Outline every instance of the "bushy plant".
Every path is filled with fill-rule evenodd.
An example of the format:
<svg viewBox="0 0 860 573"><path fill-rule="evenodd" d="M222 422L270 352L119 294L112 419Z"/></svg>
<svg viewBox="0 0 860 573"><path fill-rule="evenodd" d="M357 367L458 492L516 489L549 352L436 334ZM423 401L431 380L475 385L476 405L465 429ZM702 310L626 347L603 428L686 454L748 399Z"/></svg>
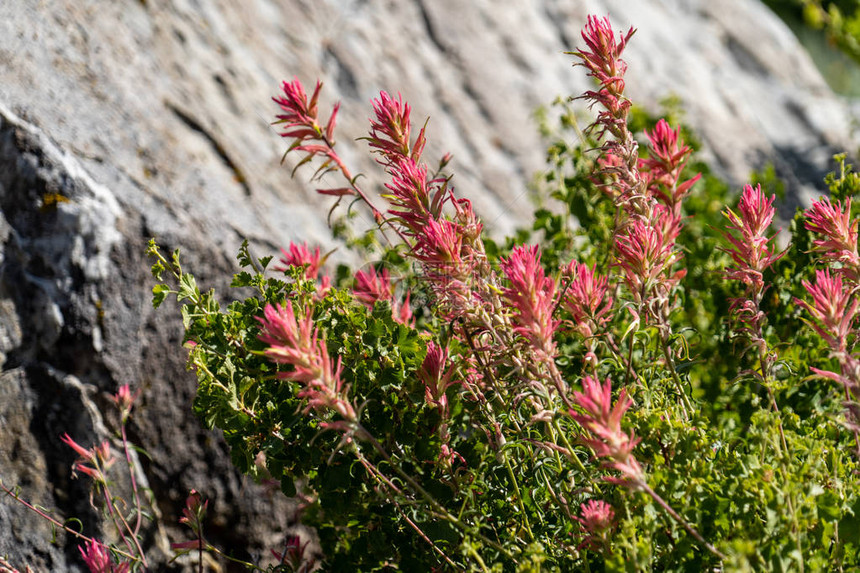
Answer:
<svg viewBox="0 0 860 573"><path fill-rule="evenodd" d="M394 570L566 571L575 570L847 570L860 566L860 500L858 486L860 361L854 351L860 267L851 198L860 182L845 163L827 182L831 194L794 218L791 246L780 249L771 226L775 202L757 186L746 186L736 208L725 205L730 190L690 159L689 133L637 113L625 93L623 51L634 34L613 32L607 19L590 18L581 35L585 46L571 55L597 82L582 98L598 113L578 146L560 138L551 145L545 187L564 213L539 209L529 244L486 240L470 202L454 193L444 156L435 168L424 157L425 129L413 130L408 103L383 91L374 102L368 144L387 177L381 209L341 158L335 146L336 105L325 123L320 114L320 83L309 97L298 80L283 83L278 122L300 162L343 178L343 185L319 191L369 209L379 227L353 243L378 263L330 278L318 248L292 243L272 270L272 257L255 258L244 245L232 286L253 292L224 307L181 266L178 250L168 257L152 242L155 306L171 295L180 300L189 358L200 384L193 408L206 426L223 430L238 469L279 480L284 494L302 499L302 521L317 528L325 570ZM576 125L568 112L563 125Z"/></svg>

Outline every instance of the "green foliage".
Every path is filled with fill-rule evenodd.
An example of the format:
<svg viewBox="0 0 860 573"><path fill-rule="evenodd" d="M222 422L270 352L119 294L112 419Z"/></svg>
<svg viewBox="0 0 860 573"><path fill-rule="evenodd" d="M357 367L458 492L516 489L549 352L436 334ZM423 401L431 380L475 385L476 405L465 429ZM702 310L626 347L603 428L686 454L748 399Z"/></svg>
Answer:
<svg viewBox="0 0 860 573"><path fill-rule="evenodd" d="M212 291L202 292L175 252L168 260L152 242L155 307L171 295L180 301L191 367L199 383L193 409L207 427L223 430L237 468L251 475L279 480L284 494L305 500L303 521L317 529L327 570L638 571L757 571L850 570L860 566L860 499L852 433L844 427L841 389L811 375L810 367L833 367L827 348L805 324L795 299L807 296L801 282L812 278L811 238L799 212L792 222L790 252L765 274L765 343L778 356L770 377L763 374L758 352L728 324L729 306L740 289L722 276L730 257L722 249L723 210L733 204L733 192L700 162L688 163L684 177L703 174L684 204L685 225L679 239L687 272L679 290L667 342L654 327L631 325L630 305L616 304L606 339L597 345L599 376L623 384L633 403L623 424L641 440L634 450L654 494L618 485L616 472L601 464L582 441L583 431L562 401L542 419L534 412L534 389L515 385L517 371L482 362L482 333L464 333L436 316L431 297L415 296L417 323L400 324L386 301L367 309L350 292L351 271L340 266L333 288L323 291L297 267L279 273L266 270L271 258L254 259L244 244L232 286L253 292L222 308ZM613 239L618 213L595 178L594 144L579 133L573 110L559 103L560 130L545 121L543 128L550 141L534 225L506 242L485 242L490 263L510 255L512 247L530 238L542 244L542 264L553 277L573 258L613 277ZM290 303L298 316L309 311L331 357L343 365L342 376L360 421L344 430L342 415L309 408L300 383L282 376L293 368L270 362L259 338L264 307ZM431 341L460 357L453 381L489 371L481 396L455 383L445 390L448 414L429 401L419 374ZM559 309L557 369L575 390L583 376L586 345L571 329L570 317ZM581 503L601 498L615 507L615 520L604 545L592 543L579 519ZM350 243L404 278L411 267L404 251L384 248L372 232ZM860 181L843 159L826 183L834 199L856 195ZM635 109L631 126L652 130L656 119ZM778 193L779 183L767 169L757 179ZM725 559L696 540L689 529L699 532ZM685 412L682 398L691 400L693 410ZM612 296L624 299L619 285Z"/></svg>
<svg viewBox="0 0 860 573"><path fill-rule="evenodd" d="M829 41L836 45L846 54L860 64L860 7L855 0L765 0L765 4L781 15L789 15L795 18L803 20L807 25L816 30L823 30L826 34Z"/></svg>

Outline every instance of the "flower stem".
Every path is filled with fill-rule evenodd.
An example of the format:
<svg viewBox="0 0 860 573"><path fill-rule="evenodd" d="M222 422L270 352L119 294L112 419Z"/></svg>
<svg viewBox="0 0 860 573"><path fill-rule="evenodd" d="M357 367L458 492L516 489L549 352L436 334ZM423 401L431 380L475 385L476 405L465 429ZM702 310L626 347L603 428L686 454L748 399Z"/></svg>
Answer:
<svg viewBox="0 0 860 573"><path fill-rule="evenodd" d="M644 481L634 484L646 493L665 511L693 537L714 555L721 560L725 560L726 556L703 538L703 536L688 522L684 519L660 496Z"/></svg>

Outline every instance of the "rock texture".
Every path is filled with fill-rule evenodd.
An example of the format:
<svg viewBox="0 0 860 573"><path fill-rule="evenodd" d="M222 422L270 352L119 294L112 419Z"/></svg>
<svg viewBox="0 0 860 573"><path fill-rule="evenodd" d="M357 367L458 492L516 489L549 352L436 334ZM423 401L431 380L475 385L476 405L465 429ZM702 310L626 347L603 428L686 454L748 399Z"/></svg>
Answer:
<svg viewBox="0 0 860 573"><path fill-rule="evenodd" d="M324 206L301 175L294 181L278 163L286 146L270 125L279 81L297 75L308 85L318 76L326 82L324 106L342 99L339 144L346 159L368 173L369 187L380 182L359 138L367 126L368 100L382 89L403 93L418 117L431 116L429 153L453 152L457 191L473 198L488 226L502 233L526 221L528 183L542 161L541 144L530 112L557 96L580 93L589 83L562 52L574 48L587 13L608 14L616 24L639 27L628 53L628 89L634 100L656 111L659 98L679 94L715 168L740 186L751 169L774 161L798 200L815 189L832 153L857 146L848 106L830 92L787 28L755 0L542 0L531 2L436 0L171 0L20 0L0 5L0 480L60 516L80 516L87 531L99 533L103 527L80 482L70 480L71 454L57 440L64 431L85 444L111 436L109 396L124 382L143 390L131 436L153 456L142 463L166 526L148 533L153 548L181 538L174 524L188 489L198 488L214 499L210 541L258 556L277 544L292 520L292 504L236 475L218 435L202 431L189 412L194 380L184 369L177 314L151 310L145 242L153 234L168 248L180 246L200 282L224 289L240 239L248 236L257 251L273 253L292 238L329 243ZM62 534L53 546L48 525L9 499L0 500L0 558L43 572L80 569L75 541Z"/></svg>

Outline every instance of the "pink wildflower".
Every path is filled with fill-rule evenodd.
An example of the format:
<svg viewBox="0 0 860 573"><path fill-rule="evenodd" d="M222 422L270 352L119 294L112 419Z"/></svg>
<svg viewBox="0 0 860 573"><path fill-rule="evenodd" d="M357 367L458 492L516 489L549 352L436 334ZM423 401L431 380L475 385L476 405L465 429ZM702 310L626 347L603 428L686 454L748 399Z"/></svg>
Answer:
<svg viewBox="0 0 860 573"><path fill-rule="evenodd" d="M185 506L182 511L183 516L179 520L179 522L186 525L192 530L196 537L194 540L183 542L171 543L171 549L176 550L204 549L207 545L204 539L203 534L202 523L208 507L208 500L204 501L202 495L193 488L186 499Z"/></svg>
<svg viewBox="0 0 860 573"><path fill-rule="evenodd" d="M832 276L829 270L816 271L816 282L812 284L806 281L802 282L812 299L812 304L800 299L795 299L796 303L808 311L815 320L809 323L829 345L836 352L843 353L847 352L847 342L849 334L853 331L852 325L860 306L860 300L854 294L852 290L843 285L842 277L838 274Z"/></svg>
<svg viewBox="0 0 860 573"><path fill-rule="evenodd" d="M409 302L410 296L408 292L403 303L398 302L395 298L387 269L378 272L371 266L368 270L360 270L356 272L353 290L354 296L368 308L372 310L374 305L377 301L384 300L390 303L394 320L403 324L409 324L412 319L412 312Z"/></svg>
<svg viewBox="0 0 860 573"><path fill-rule="evenodd" d="M673 130L664 119L660 119L652 132L646 132L650 145L650 156L640 160L640 169L649 175L651 193L680 217L681 202L683 198L700 178L701 173L680 184L681 173L692 150L680 137L680 127Z"/></svg>
<svg viewBox="0 0 860 573"><path fill-rule="evenodd" d="M744 189L739 205L740 215L727 208L723 213L730 223L723 235L732 246L725 250L733 259L734 265L726 270L725 277L738 280L759 290L763 288L762 272L780 259L786 252L778 253L773 243L775 236L767 237L766 233L774 217L775 209L772 205L776 196L767 199L758 184L755 188L747 184ZM737 237L731 231L738 233Z"/></svg>
<svg viewBox="0 0 860 573"><path fill-rule="evenodd" d="M723 213L730 223L723 235L726 240L730 243L730 247L723 249L733 258L733 264L724 271L724 277L742 282L746 287L745 295L730 300L730 314L741 326L739 330L749 336L753 344L759 347L760 351L765 352L766 344L762 336L762 326L765 316L760 310L760 304L765 288L763 272L785 255L785 251L778 253L773 243L775 236L767 237L767 232L775 214L773 203L776 197L766 198L759 184L754 188L748 184L744 189L739 204L740 215L728 208Z"/></svg>
<svg viewBox="0 0 860 573"><path fill-rule="evenodd" d="M580 34L587 45L588 50L581 50L573 53L583 61L579 64L587 68L590 75L607 88L612 88L617 93L622 93L624 88L623 77L628 65L620 57L629 40L636 31L631 27L625 35L619 32L617 41L608 18L601 19L593 15L589 15L585 26Z"/></svg>
<svg viewBox="0 0 860 573"><path fill-rule="evenodd" d="M444 205L452 197L445 178L428 179L427 168L410 157L393 162L389 169L392 180L384 185L390 192L383 196L393 205L389 212L404 227L407 234L414 236L419 235L429 219L441 219Z"/></svg>
<svg viewBox="0 0 860 573"><path fill-rule="evenodd" d="M621 421L625 413L633 403L627 396L626 389L622 389L613 407L611 398L612 386L608 377L602 387L598 380L588 375L583 380L583 392L574 392L574 401L585 413L579 413L571 409L570 414L582 427L586 434L582 441L593 449L597 457L604 458L605 465L622 473L625 478L619 479L610 478L610 481L621 483L633 488L640 487L645 483L643 472L632 451L639 441L633 434L625 434L621 428Z"/></svg>
<svg viewBox="0 0 860 573"><path fill-rule="evenodd" d="M278 377L302 383L304 387L298 396L309 400L305 412L312 410L322 411L331 410L340 415L349 424L357 423L357 416L353 407L346 398L348 388L341 379L342 366L339 359L336 365L332 363L324 341L319 335L319 330L314 326L310 308L302 319L296 319L291 302L287 301L286 306L277 306L267 305L264 309L264 317L257 318L263 328L258 339L271 345L263 352L272 362L294 366L291 371L278 373Z"/></svg>
<svg viewBox="0 0 860 573"><path fill-rule="evenodd" d="M284 96L272 98L280 106L284 113L277 115L276 124L285 124L281 136L294 140L286 153L294 150L306 153L306 157L300 161L297 167L309 161L315 156L319 155L325 157L325 162L318 172L330 169L340 169L347 179L351 179L349 172L334 149L334 132L339 103L336 103L324 129L319 123L318 112L318 101L322 84L318 81L310 101L300 81L295 77L292 82L282 82L282 89ZM350 188L327 190L327 194L345 195L354 193Z"/></svg>
<svg viewBox="0 0 860 573"><path fill-rule="evenodd" d="M275 269L279 271L285 271L290 267L304 268L304 275L306 279L313 280L317 279L321 263L320 249L316 246L312 253L306 243L298 244L291 242L288 249L282 249L282 256L279 261L285 265Z"/></svg>
<svg viewBox="0 0 860 573"><path fill-rule="evenodd" d="M392 300L393 296L389 275L387 269L377 272L375 268L371 267L367 270L360 270L355 273L355 283L353 287L353 294L357 299L370 308L378 301L383 300Z"/></svg>
<svg viewBox="0 0 860 573"><path fill-rule="evenodd" d="M680 260L681 254L675 250L675 239L680 231L680 219L661 205L654 210L658 217L655 225L651 225L638 218L632 221L624 231L616 236L616 263L623 269L625 281L636 302L641 303L651 298L653 289L662 286L662 292L657 294L664 295L679 282L685 274L684 270L679 271L670 276L666 276L673 264Z"/></svg>
<svg viewBox="0 0 860 573"><path fill-rule="evenodd" d="M117 406L120 412L122 422L124 423L128 418L134 403L140 392L139 390L133 394L131 392L128 384L124 384L119 389L113 399Z"/></svg>
<svg viewBox="0 0 860 573"><path fill-rule="evenodd" d="M399 93L396 99L383 90L378 99L372 101L376 119L371 121L371 127L369 141L371 147L382 155L381 164L391 166L405 158L409 158L416 162L419 160L425 144L424 128L421 129L413 145L411 141L410 105L404 101Z"/></svg>
<svg viewBox="0 0 860 573"><path fill-rule="evenodd" d="M598 333L610 318L608 315L613 303L613 298L607 295L608 279L596 273L594 266L590 269L585 265L572 260L567 267L563 269L563 273L568 277L570 282L564 294L562 305L570 312L574 330L578 332L584 339L590 339Z"/></svg>
<svg viewBox="0 0 860 573"><path fill-rule="evenodd" d="M74 450L78 454L79 458L74 463L72 467L73 473L79 471L91 477L98 483L106 483L106 478L104 472L116 461L111 453L109 444L106 440L99 445L89 449L85 449L77 443L66 433L60 439Z"/></svg>
<svg viewBox="0 0 860 573"><path fill-rule="evenodd" d="M860 255L858 255L858 226L860 226L860 217L850 221L851 207L851 198L846 199L844 209L841 202L832 203L829 198L823 198L814 203L804 214L806 218L805 228L823 237L813 241L813 251L823 253L823 259L829 263L839 263L844 266L839 271L855 284L860 283Z"/></svg>
<svg viewBox="0 0 860 573"><path fill-rule="evenodd" d="M556 282L546 275L540 264L540 248L536 245L531 247L521 246L515 247L508 258L501 261L501 267L512 286L504 290L504 296L514 309L516 318L514 330L526 338L532 346L550 357L554 356L556 347L552 339L560 321L552 319L556 296Z"/></svg>
<svg viewBox="0 0 860 573"><path fill-rule="evenodd" d="M613 527L615 514L611 505L602 500L591 500L580 505L580 517L574 517L582 526L586 534L583 545L592 549L597 550L607 547L608 541L608 535Z"/></svg>
<svg viewBox="0 0 860 573"><path fill-rule="evenodd" d="M627 121L627 114L631 104L623 95L625 85L623 77L628 66L620 57L627 43L635 31L632 27L625 35L619 32L617 40L608 18L601 19L590 15L581 35L588 48L572 53L581 60L577 65L581 65L589 69L589 75L595 78L602 87L597 91L588 91L582 97L601 104L606 110L599 113L597 122L593 126L601 126L602 130L598 135L598 140L607 132L620 139L624 139Z"/></svg>
<svg viewBox="0 0 860 573"><path fill-rule="evenodd" d="M442 444L439 459L444 467L450 469L456 459L465 465L465 461L460 454L451 448L449 444L450 439L449 420L450 415L448 399L446 393L449 388L460 382L453 380L455 367L447 367L449 358L447 348L441 347L429 340L427 353L418 374L425 388L425 402L430 406L438 409L441 421L438 430L440 440Z"/></svg>
<svg viewBox="0 0 860 573"><path fill-rule="evenodd" d="M456 384L452 379L454 372L454 368L446 368L449 357L447 348L442 347L429 340L427 348L427 353L418 374L425 387L425 401L429 404L439 408L443 413L447 413L448 400L446 394L447 389Z"/></svg>
<svg viewBox="0 0 860 573"><path fill-rule="evenodd" d="M443 272L448 276L455 278L463 279L469 276L470 270L467 261L463 260L461 251L462 247L463 237L457 224L446 219L436 220L430 219L425 226L422 235L418 237L413 250L414 257L423 263L432 267L435 272Z"/></svg>
<svg viewBox="0 0 860 573"><path fill-rule="evenodd" d="M129 563L124 562L114 565L107 547L103 544L94 540L90 540L78 548L86 565L91 573L127 573L130 567Z"/></svg>
<svg viewBox="0 0 860 573"><path fill-rule="evenodd" d="M308 572L313 569L316 561L313 557L307 558L305 554L309 544L310 540L303 543L298 535L294 535L287 538L283 554L271 549L273 556L277 559L280 564L288 566L290 571L303 572Z"/></svg>

